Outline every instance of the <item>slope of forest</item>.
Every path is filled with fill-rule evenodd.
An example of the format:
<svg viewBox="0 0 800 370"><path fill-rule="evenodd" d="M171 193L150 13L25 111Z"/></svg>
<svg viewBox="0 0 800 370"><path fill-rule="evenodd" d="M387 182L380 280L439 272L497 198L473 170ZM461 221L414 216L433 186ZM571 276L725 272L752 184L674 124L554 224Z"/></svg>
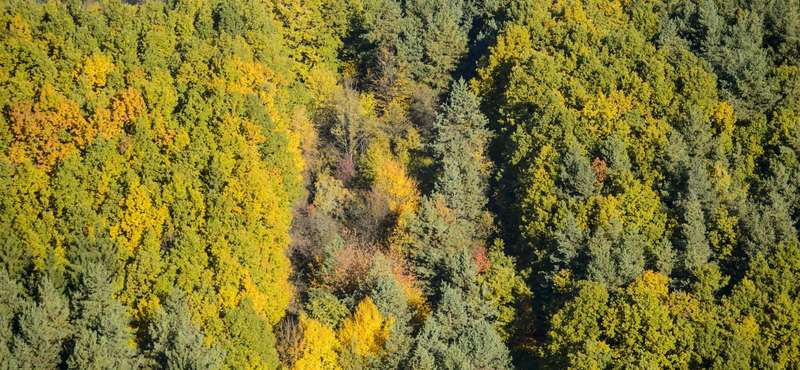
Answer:
<svg viewBox="0 0 800 370"><path fill-rule="evenodd" d="M800 0L73 0L0 0L0 370L23 369L676 369L798 369L800 362L800 194Z"/></svg>

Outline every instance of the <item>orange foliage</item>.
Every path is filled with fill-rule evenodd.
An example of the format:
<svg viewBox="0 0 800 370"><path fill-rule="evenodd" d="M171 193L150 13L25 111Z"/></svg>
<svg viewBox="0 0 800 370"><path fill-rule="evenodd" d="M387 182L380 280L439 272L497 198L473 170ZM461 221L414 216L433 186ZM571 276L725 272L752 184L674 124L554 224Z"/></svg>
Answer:
<svg viewBox="0 0 800 370"><path fill-rule="evenodd" d="M472 254L472 258L473 262L477 265L479 274L484 272L491 267L491 263L489 260L487 252L485 249L479 246L480 247L476 247Z"/></svg>
<svg viewBox="0 0 800 370"><path fill-rule="evenodd" d="M12 145L12 160L19 163L28 160L33 160L41 168L47 171L73 153L87 148L93 139L97 136L98 130L83 117L76 102L68 99L46 86L41 92L35 107L25 104L14 104L11 111L11 130L16 140Z"/></svg>
<svg viewBox="0 0 800 370"><path fill-rule="evenodd" d="M332 289L344 292L350 291L355 283L357 284L367 278L369 274L375 252L375 246L360 241L354 232L347 230L343 232L344 247L334 256L329 257L338 262L332 273L333 276L328 277L333 284Z"/></svg>
<svg viewBox="0 0 800 370"><path fill-rule="evenodd" d="M132 124L141 114L145 112L146 108L144 100L140 92L130 87L119 92L113 99L111 104L112 108L111 118L113 122L122 126Z"/></svg>

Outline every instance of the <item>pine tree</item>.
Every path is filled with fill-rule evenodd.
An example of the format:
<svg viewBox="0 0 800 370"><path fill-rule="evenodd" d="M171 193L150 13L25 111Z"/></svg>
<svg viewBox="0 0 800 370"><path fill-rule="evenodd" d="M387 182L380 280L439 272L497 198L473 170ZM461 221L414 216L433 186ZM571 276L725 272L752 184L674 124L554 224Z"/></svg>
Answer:
<svg viewBox="0 0 800 370"><path fill-rule="evenodd" d="M562 191L569 196L581 199L587 197L593 192L596 179L596 174L591 168L589 161L581 154L580 145L577 141L573 141L570 145L567 152L562 160L560 177Z"/></svg>
<svg viewBox="0 0 800 370"><path fill-rule="evenodd" d="M224 361L224 356L216 346L210 347L204 345L202 332L197 324L192 322L187 298L178 288L174 288L172 294L157 311L150 330L151 346L146 353L153 369L178 370L202 370L219 369Z"/></svg>
<svg viewBox="0 0 800 370"><path fill-rule="evenodd" d="M31 301L25 302L19 313L18 324L18 332L14 339L14 355L20 369L54 369L59 367L62 362L63 345L70 332L68 321L69 315L67 303L58 291L56 291L49 279L43 278L37 286L37 302Z"/></svg>
<svg viewBox="0 0 800 370"><path fill-rule="evenodd" d="M70 320L74 334L66 364L69 369L133 369L137 367L139 359L130 343L132 336L128 328L129 321L125 307L114 298L114 289L110 272L100 265L93 264L86 267L80 277L71 299L71 311Z"/></svg>
<svg viewBox="0 0 800 370"><path fill-rule="evenodd" d="M13 329L15 317L23 302L19 296L20 288L18 284L10 278L5 268L0 268L0 370L17 370L19 366L12 351L14 339L14 334Z"/></svg>

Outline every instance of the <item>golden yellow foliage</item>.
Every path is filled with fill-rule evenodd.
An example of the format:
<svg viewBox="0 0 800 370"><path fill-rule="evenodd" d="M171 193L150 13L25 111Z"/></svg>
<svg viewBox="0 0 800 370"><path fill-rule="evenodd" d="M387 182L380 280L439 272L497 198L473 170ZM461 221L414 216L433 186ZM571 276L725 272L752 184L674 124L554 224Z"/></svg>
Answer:
<svg viewBox="0 0 800 370"><path fill-rule="evenodd" d="M82 72L88 77L91 84L97 87L102 87L106 86L107 78L115 68L114 64L101 54L95 54L91 57L85 56L82 68Z"/></svg>
<svg viewBox="0 0 800 370"><path fill-rule="evenodd" d="M416 181L407 176L403 167L400 163L394 160L389 160L376 168L375 188L388 194L390 198L390 209L397 214L403 214L407 212L415 214L418 208L420 199L419 191L417 187Z"/></svg>
<svg viewBox="0 0 800 370"><path fill-rule="evenodd" d="M154 228L156 235L160 235L163 228L163 224L168 216L168 211L165 206L157 207L154 205L147 188L137 182L131 185L125 198L119 202L122 210L118 215L120 223L111 227L111 234L113 238L124 232L125 244L128 248L128 251L131 255L137 253L144 234L149 228Z"/></svg>
<svg viewBox="0 0 800 370"><path fill-rule="evenodd" d="M415 314L412 320L412 323L422 325L426 320L428 316L432 311L431 303L426 300L423 290L416 285L408 282L401 282L404 294L409 298L407 304L415 310Z"/></svg>
<svg viewBox="0 0 800 370"><path fill-rule="evenodd" d="M337 370L341 369L338 364L338 354L339 342L334 331L330 328L313 319L301 317L301 324L304 330L304 348L302 357L295 363L294 370Z"/></svg>
<svg viewBox="0 0 800 370"><path fill-rule="evenodd" d="M386 319L379 313L377 308L370 297L367 297L357 306L355 314L342 322L342 326L338 334L339 342L345 344L354 341L359 354L363 356L369 354L376 355L385 347L385 343L389 335L389 327L393 322L393 318Z"/></svg>

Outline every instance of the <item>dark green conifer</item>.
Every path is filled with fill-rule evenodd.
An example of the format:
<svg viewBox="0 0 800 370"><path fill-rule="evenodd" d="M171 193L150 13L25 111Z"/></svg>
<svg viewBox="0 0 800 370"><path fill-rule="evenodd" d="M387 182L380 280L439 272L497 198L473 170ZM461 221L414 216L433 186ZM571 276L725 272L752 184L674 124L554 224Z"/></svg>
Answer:
<svg viewBox="0 0 800 370"><path fill-rule="evenodd" d="M570 145L561 163L560 179L562 191L569 196L581 199L587 197L593 192L596 179L596 174L591 168L589 161L581 153L580 145L577 141L573 141Z"/></svg>
<svg viewBox="0 0 800 370"><path fill-rule="evenodd" d="M85 268L80 276L71 300L71 317L72 330L74 334L66 364L69 369L118 369L123 370L136 368L139 361L135 348L131 346L132 334L128 328L129 322L125 307L114 297L113 279L109 271L101 265L91 264Z"/></svg>
<svg viewBox="0 0 800 370"><path fill-rule="evenodd" d="M13 329L14 323L14 319L23 302L19 297L20 289L19 285L13 280L9 276L5 268L0 268L0 370L15 370L19 368L18 364L15 357L12 353L12 348L14 340L14 334Z"/></svg>
<svg viewBox="0 0 800 370"><path fill-rule="evenodd" d="M556 250L550 256L551 263L553 264L553 275L564 269L570 269L574 275L576 273L580 274L579 270L586 267L581 265L586 263L579 260L586 252L586 243L584 233L579 227L571 212L567 219L563 222L561 227L555 232L556 246Z"/></svg>
<svg viewBox="0 0 800 370"><path fill-rule="evenodd" d="M711 250L706 235L705 218L699 201L692 191L685 202L683 215L684 221L680 229L683 266L688 272L707 263L711 255Z"/></svg>
<svg viewBox="0 0 800 370"><path fill-rule="evenodd" d="M187 298L178 288L174 288L172 294L157 311L150 332L152 340L151 348L147 352L147 356L153 369L176 370L202 370L219 369L224 361L224 356L216 346L210 347L203 345L203 335L198 325L192 321Z"/></svg>
<svg viewBox="0 0 800 370"><path fill-rule="evenodd" d="M443 293L443 297L438 307L427 320L421 332L417 338L410 362L413 369L505 369L510 368L510 357L507 349L493 329L492 325L487 318L475 311L474 303L467 302L470 298L466 297L457 289L445 287Z"/></svg>
<svg viewBox="0 0 800 370"><path fill-rule="evenodd" d="M404 21L401 35L397 42L398 60L408 66L411 73L417 80L442 91L449 85L452 80L450 74L456 67L460 60L467 51L468 39L468 34L471 24L471 19L465 11L465 2L461 0L410 0L405 2Z"/></svg>
<svg viewBox="0 0 800 370"><path fill-rule="evenodd" d="M613 133L606 138L603 148L603 157L608 167L609 168L605 171L610 175L626 172L631 170L631 164L627 152L625 143Z"/></svg>
<svg viewBox="0 0 800 370"><path fill-rule="evenodd" d="M62 362L63 345L70 332L68 321L69 315L67 303L58 291L56 291L49 279L43 278L37 286L37 301L26 301L22 306L19 315L17 327L18 332L14 338L13 354L20 369L38 369L45 370L58 368Z"/></svg>
<svg viewBox="0 0 800 370"><path fill-rule="evenodd" d="M435 137L433 147L440 175L435 184L435 191L442 196L456 218L472 222L478 219L488 201L486 196L488 163L485 153L490 134L486 127L488 121L479 108L479 101L471 94L465 81L461 79L454 83L447 103L442 106L442 111L434 125Z"/></svg>

